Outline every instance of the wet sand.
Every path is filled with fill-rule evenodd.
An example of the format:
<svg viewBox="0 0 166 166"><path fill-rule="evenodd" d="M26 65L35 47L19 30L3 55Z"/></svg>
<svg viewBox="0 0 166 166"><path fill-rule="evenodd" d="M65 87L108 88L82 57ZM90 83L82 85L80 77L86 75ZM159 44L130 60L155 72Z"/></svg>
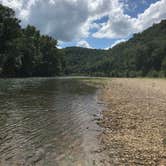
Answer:
<svg viewBox="0 0 166 166"><path fill-rule="evenodd" d="M166 166L166 80L162 79L130 79L118 78L116 79L112 79L105 81L106 83L102 93L100 96L99 100L106 105L105 109L102 113L102 118L97 122L104 130L100 137L101 143L105 146L104 151L108 153L109 158L106 165L144 165L146 166L155 165Z"/></svg>

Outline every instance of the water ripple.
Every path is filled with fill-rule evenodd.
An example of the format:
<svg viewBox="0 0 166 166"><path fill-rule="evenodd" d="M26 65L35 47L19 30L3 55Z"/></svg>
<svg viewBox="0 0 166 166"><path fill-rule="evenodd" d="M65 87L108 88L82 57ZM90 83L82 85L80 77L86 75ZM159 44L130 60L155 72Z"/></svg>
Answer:
<svg viewBox="0 0 166 166"><path fill-rule="evenodd" d="M0 121L1 119L0 128L0 165L6 166L10 165L14 166L19 164L22 165L37 165L44 166L46 165L55 166L55 162L58 165L79 165L79 163L88 163L87 166L92 165L92 157L89 161L90 153L87 149L91 148L93 143L96 146L95 142L88 136L89 132L87 128L91 127L95 130L97 127L93 121L91 115L96 114L99 108L95 98L96 88L88 86L77 80L64 79L47 79L14 79L0 80Z"/></svg>

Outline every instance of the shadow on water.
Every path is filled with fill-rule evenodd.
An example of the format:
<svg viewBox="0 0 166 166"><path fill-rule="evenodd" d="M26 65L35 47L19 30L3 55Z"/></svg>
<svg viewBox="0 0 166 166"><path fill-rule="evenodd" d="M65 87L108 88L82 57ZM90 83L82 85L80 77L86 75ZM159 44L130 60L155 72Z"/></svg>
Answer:
<svg viewBox="0 0 166 166"><path fill-rule="evenodd" d="M0 165L44 165L52 166L57 165L93 165L94 163L91 153L96 147L96 137L92 135L92 130L98 129L98 126L93 121L92 123L93 114L98 113L99 109L96 99L96 88L85 84L78 79L63 79L43 78L45 79L37 78L31 79L1 79L0 82L0 154Z"/></svg>

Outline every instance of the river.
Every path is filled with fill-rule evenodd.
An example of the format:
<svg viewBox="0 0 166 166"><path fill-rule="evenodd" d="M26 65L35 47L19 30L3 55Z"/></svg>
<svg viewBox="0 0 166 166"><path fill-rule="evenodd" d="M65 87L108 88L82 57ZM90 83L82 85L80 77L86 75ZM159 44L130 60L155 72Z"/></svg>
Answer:
<svg viewBox="0 0 166 166"><path fill-rule="evenodd" d="M94 87L86 84L80 79L64 78L30 78L26 79L0 79L0 165L11 166L19 165L24 166L34 165L45 166L87 166L95 165L97 157L96 151L99 145L98 144L97 134L100 130L95 121L93 120L95 115L101 111L101 105L98 104L97 97L98 90Z"/></svg>

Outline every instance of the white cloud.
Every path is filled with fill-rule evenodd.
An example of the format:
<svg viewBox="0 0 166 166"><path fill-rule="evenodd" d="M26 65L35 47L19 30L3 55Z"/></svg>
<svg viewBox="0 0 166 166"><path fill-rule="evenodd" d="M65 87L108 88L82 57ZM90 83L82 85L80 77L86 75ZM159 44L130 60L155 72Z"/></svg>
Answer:
<svg viewBox="0 0 166 166"><path fill-rule="evenodd" d="M129 35L132 31L136 31L136 27L134 27L134 23L135 19L131 17L126 14L124 14L125 3L123 3L117 0L118 1L113 1L110 12L109 11L108 16L109 18L107 22L100 24L101 27L100 28L97 32L93 34L93 37L100 38L124 38Z"/></svg>
<svg viewBox="0 0 166 166"><path fill-rule="evenodd" d="M23 4L22 2L24 1L21 0L0 0L0 4L1 3L6 6L7 6L16 10L21 9Z"/></svg>
<svg viewBox="0 0 166 166"><path fill-rule="evenodd" d="M62 49L62 47L63 41L59 41L58 39L57 48Z"/></svg>
<svg viewBox="0 0 166 166"><path fill-rule="evenodd" d="M62 47L58 45L57 47L58 49L62 49Z"/></svg>
<svg viewBox="0 0 166 166"><path fill-rule="evenodd" d="M135 27L134 22L136 20L127 15L117 15L115 14L107 23L103 23L101 26L101 28L97 32L93 34L93 37L100 38L109 38L113 39L118 38L124 38L128 36L134 32L138 31L137 27Z"/></svg>
<svg viewBox="0 0 166 166"><path fill-rule="evenodd" d="M111 45L111 49L112 48L118 44L122 43L123 42L128 41L125 39L121 39L116 41Z"/></svg>
<svg viewBox="0 0 166 166"><path fill-rule="evenodd" d="M39 0L30 8L30 12L28 22L40 28L41 32L47 34L51 35L60 40L66 41L70 41L73 39L75 39L83 37L87 37L89 33L88 30L88 22L87 24L88 15L85 13L88 13L88 8L86 3L82 2L80 1L82 0L54 0L54 5L51 1Z"/></svg>
<svg viewBox="0 0 166 166"><path fill-rule="evenodd" d="M16 11L17 16L22 20L22 25L26 25L28 24L35 25L42 33L51 35L57 39L63 41L70 41L75 40L77 41L82 40L87 37L91 34L94 38L109 38L113 39L126 38L132 34L143 30L147 28L153 24L161 21L161 19L166 19L166 0L160 0L152 5L142 13L137 16L137 18L133 18L130 16L124 13L128 0L0 0L0 4L1 3L8 6L12 8ZM94 23L94 21L103 17L104 16L108 16L109 20L104 23ZM98 31L93 34L89 31L92 29L96 29ZM142 0L142 2L147 2L144 0Z"/></svg>
<svg viewBox="0 0 166 166"><path fill-rule="evenodd" d="M138 15L137 21L134 25L139 27L139 31L141 31L151 26L155 23L159 23L162 19L166 19L166 0L161 0L153 4L151 4L149 8L144 11L144 13Z"/></svg>
<svg viewBox="0 0 166 166"><path fill-rule="evenodd" d="M79 40L83 38L86 38L89 34L90 29L95 28L99 28L99 26L93 22L98 19L107 14L108 14L112 7L114 2L119 0L61 0L0 0L3 4L13 8L16 12L18 17L22 20L22 25L26 25L28 24L35 25L39 29L40 29L42 33L51 35L60 40L64 41Z"/></svg>
<svg viewBox="0 0 166 166"><path fill-rule="evenodd" d="M78 42L77 45L78 47L91 48L92 48L87 41L83 40L82 40Z"/></svg>
<svg viewBox="0 0 166 166"><path fill-rule="evenodd" d="M140 32L151 26L155 23L159 23L162 19L166 19L166 0L162 0L150 5L150 7L143 12L144 13L139 14L137 18L133 18L125 14L124 13L124 6L120 6L117 10L110 11L109 16L109 20L105 23L100 25L101 27L97 32L93 34L94 37L99 38L113 38L111 39L120 38L124 38L129 36L134 33Z"/></svg>
<svg viewBox="0 0 166 166"><path fill-rule="evenodd" d="M117 40L109 47L104 48L104 50L109 50L109 49L114 47L115 46L119 44L127 41L127 39L121 39Z"/></svg>

